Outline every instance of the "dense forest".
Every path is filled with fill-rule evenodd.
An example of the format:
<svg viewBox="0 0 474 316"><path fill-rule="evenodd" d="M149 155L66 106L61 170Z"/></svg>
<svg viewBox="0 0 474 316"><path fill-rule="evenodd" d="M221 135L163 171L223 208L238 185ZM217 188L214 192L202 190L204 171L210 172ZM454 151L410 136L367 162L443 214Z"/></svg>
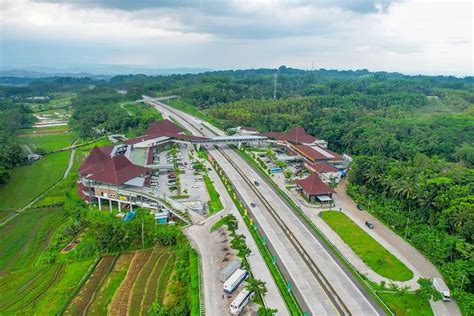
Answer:
<svg viewBox="0 0 474 316"><path fill-rule="evenodd" d="M474 81L472 77L462 78L436 76L407 76L396 73L373 73L366 70L350 71L321 70L311 71L296 70L282 66L278 69L264 69L211 72L191 75L152 76L138 75L117 76L108 81L84 79L58 78L31 82L23 87L9 87L0 89L0 121L0 174L15 165L23 157L14 140L15 129L32 121L28 108L16 101L19 95L75 90L78 96L72 101L72 115L70 124L80 137L95 138L103 131L139 135L155 116L142 105L129 105L144 94L154 96L174 94L180 96L180 104L188 104L226 127L241 125L257 127L261 131L283 131L297 125L303 126L309 133L328 141L330 149L351 155L354 159L349 176L349 191L355 199L416 247L436 265L444 275L465 314L474 314L474 265L473 248L474 226ZM121 89L128 93L116 93ZM277 95L273 100L274 87Z"/></svg>

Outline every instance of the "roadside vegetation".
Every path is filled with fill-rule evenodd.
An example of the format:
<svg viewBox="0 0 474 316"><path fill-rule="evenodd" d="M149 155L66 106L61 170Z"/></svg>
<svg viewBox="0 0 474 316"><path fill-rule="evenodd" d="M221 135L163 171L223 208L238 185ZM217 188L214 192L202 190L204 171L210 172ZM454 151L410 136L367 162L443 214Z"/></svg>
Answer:
<svg viewBox="0 0 474 316"><path fill-rule="evenodd" d="M208 203L209 211L210 215L218 212L222 210L223 208L222 202L221 202L219 193L215 189L214 185L208 175L204 175L203 179L210 197L210 201Z"/></svg>
<svg viewBox="0 0 474 316"><path fill-rule="evenodd" d="M384 277L396 281L407 281L413 278L413 272L409 269L399 260L350 219L344 213L336 211L324 211L318 214L363 261L366 264L375 272Z"/></svg>

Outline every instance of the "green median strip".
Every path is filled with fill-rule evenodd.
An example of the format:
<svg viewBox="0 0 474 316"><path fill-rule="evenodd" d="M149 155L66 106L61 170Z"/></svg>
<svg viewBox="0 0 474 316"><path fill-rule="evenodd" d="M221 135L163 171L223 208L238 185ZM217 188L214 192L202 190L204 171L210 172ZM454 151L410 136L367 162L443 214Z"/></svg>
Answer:
<svg viewBox="0 0 474 316"><path fill-rule="evenodd" d="M216 190L209 176L205 175L203 178L208 192L210 197L210 201L208 202L209 210L209 214L213 214L222 210L223 208L222 202L221 202L219 194Z"/></svg>
<svg viewBox="0 0 474 316"><path fill-rule="evenodd" d="M409 269L398 259L388 251L355 223L345 214L337 211L325 211L320 213L320 217L331 227L352 250L375 272L382 276L395 281L407 281L413 278L413 272Z"/></svg>

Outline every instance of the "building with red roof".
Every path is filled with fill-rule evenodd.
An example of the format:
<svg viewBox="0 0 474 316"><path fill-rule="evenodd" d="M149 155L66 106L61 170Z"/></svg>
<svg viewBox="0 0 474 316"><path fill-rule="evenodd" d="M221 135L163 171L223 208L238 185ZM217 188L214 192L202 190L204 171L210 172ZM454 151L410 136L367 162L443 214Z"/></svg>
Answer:
<svg viewBox="0 0 474 316"><path fill-rule="evenodd" d="M317 139L314 137L310 135L301 127L294 127L289 130L278 138L278 140L290 142L296 144L310 144L314 143Z"/></svg>
<svg viewBox="0 0 474 316"><path fill-rule="evenodd" d="M105 153L108 152L97 147L94 147L91 151L89 155L84 159L79 168L79 173L82 175L87 175L96 173L102 170L106 161L110 159L110 154Z"/></svg>
<svg viewBox="0 0 474 316"><path fill-rule="evenodd" d="M324 162L313 163L305 162L305 167L311 171L317 173L320 177L323 182L328 183L339 183L341 179L341 172L336 168L334 166Z"/></svg>
<svg viewBox="0 0 474 316"><path fill-rule="evenodd" d="M144 167L136 165L132 163L126 158L122 155L118 155L111 158L106 161L103 166L102 170L96 173L89 176L88 179L107 184L116 185L122 185L126 183L131 180L138 178L143 178L143 183L145 177L150 170L149 168Z"/></svg>
<svg viewBox="0 0 474 316"><path fill-rule="evenodd" d="M297 180L296 179L295 183L298 189L305 198L310 202L315 202L323 204L333 204L332 196L336 192L322 181L317 173L313 173L305 179Z"/></svg>

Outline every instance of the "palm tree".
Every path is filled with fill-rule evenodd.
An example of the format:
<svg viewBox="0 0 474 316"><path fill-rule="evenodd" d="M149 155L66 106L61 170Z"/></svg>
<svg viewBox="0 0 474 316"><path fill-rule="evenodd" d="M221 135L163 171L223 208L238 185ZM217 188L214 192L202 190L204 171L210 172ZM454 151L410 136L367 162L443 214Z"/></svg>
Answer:
<svg viewBox="0 0 474 316"><path fill-rule="evenodd" d="M258 310L257 314L260 316L271 316L275 315L278 311L277 309L273 309L268 307L261 306Z"/></svg>
<svg viewBox="0 0 474 316"><path fill-rule="evenodd" d="M246 280L246 282L245 289L249 291L249 292L253 292L257 295L264 296L267 292L266 284L265 282L258 279L256 279L252 277L251 277Z"/></svg>

